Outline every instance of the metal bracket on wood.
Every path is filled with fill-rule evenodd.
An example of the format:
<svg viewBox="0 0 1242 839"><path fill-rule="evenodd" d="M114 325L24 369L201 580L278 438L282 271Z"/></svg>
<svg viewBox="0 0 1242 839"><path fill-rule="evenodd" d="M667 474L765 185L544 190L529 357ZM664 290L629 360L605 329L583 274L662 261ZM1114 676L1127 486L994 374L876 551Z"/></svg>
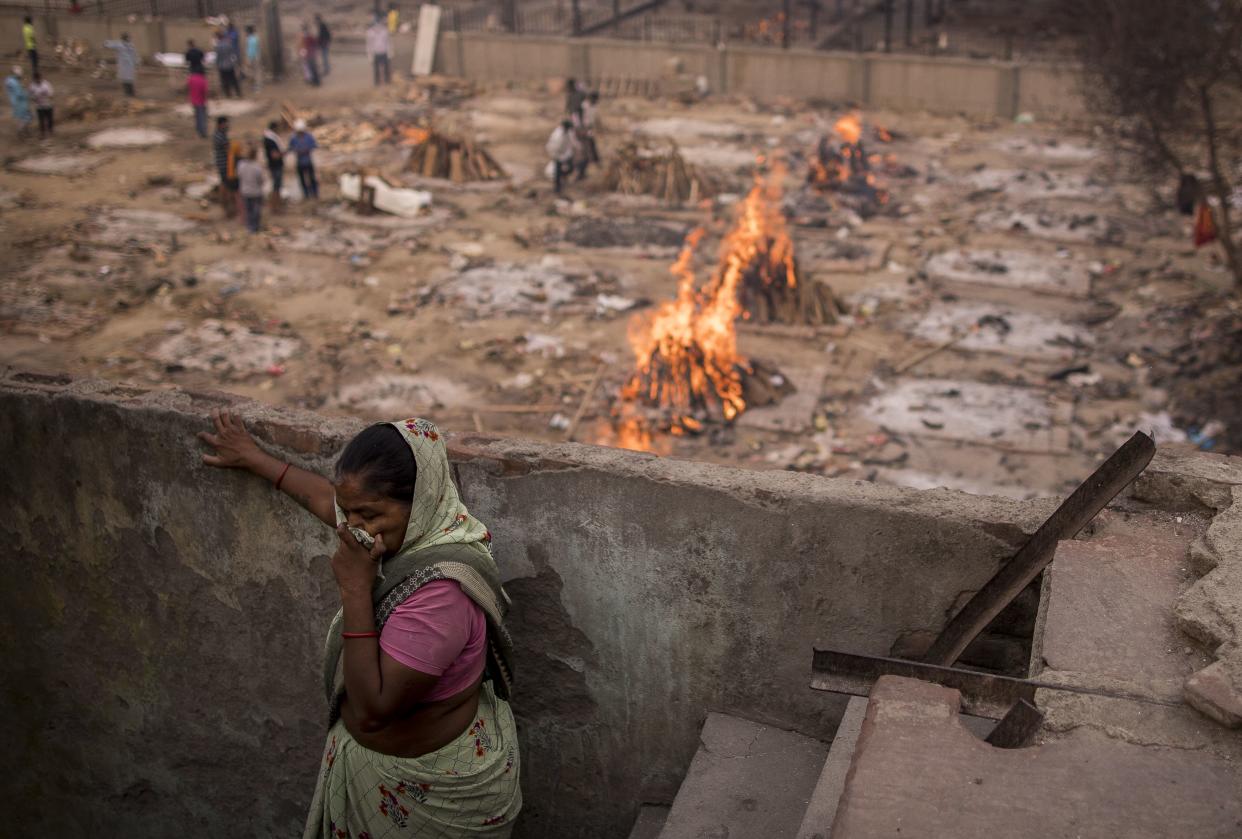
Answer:
<svg viewBox="0 0 1242 839"><path fill-rule="evenodd" d="M945 666L952 665L975 638L1052 560L1058 542L1073 538L1115 497L1141 474L1156 452L1152 437L1137 431L1059 506L1026 543L966 604L954 617L933 643L923 658L924 662Z"/></svg>

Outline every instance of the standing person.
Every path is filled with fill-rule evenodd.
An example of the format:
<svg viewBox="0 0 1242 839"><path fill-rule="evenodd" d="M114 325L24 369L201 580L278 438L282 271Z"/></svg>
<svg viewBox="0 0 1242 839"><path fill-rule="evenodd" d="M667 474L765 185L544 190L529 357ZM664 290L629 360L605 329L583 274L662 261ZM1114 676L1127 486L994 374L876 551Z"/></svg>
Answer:
<svg viewBox="0 0 1242 839"><path fill-rule="evenodd" d="M589 162L597 165L601 162L596 141L596 133L598 125L598 109L599 95L598 91L592 91L583 103L580 110L581 116L580 120L585 132L585 139Z"/></svg>
<svg viewBox="0 0 1242 839"><path fill-rule="evenodd" d="M272 184L271 202L273 211L279 211L283 204L282 192L285 161L285 151L282 147L280 138L277 132L278 124L275 120L269 124L263 136L263 145L268 169Z"/></svg>
<svg viewBox="0 0 1242 839"><path fill-rule="evenodd" d="M554 190L557 195L561 194L564 178L573 171L573 164L578 152L578 144L575 136L573 122L569 119L564 119L551 134L546 144L545 149L553 165L554 185Z"/></svg>
<svg viewBox="0 0 1242 839"><path fill-rule="evenodd" d="M225 33L235 52L240 56L241 53L240 34L233 22L229 21L226 27Z"/></svg>
<svg viewBox="0 0 1242 839"><path fill-rule="evenodd" d="M22 35L24 48L27 53L31 66L32 75L38 72L38 62L37 41L35 29L31 16L25 16L22 28Z"/></svg>
<svg viewBox="0 0 1242 839"><path fill-rule="evenodd" d="M193 110L196 130L200 137L206 138L208 125L207 105L208 97L208 84L206 74L200 63L198 71L191 71L187 79L187 90L189 101Z"/></svg>
<svg viewBox="0 0 1242 839"><path fill-rule="evenodd" d="M313 151L318 147L314 137L308 132L305 120L297 120L294 126L295 130L288 143L288 151L295 154L296 162L296 168L303 196L307 199L318 199L318 184L313 159Z"/></svg>
<svg viewBox="0 0 1242 839"><path fill-rule="evenodd" d="M386 26L378 14L366 31L366 48L367 54L371 60L373 68L374 85L389 84L391 76L390 69L391 64L389 56L391 48L391 39Z"/></svg>
<svg viewBox="0 0 1242 839"><path fill-rule="evenodd" d="M512 685L512 643L503 619L508 599L491 552L491 533L461 502L440 429L420 418L372 425L352 439L337 458L334 481L278 460L260 449L241 421L227 411L212 411L213 432L198 435L211 448L204 464L249 472L282 490L327 526L336 528L339 544L330 562L342 604L329 629L323 668L329 725L303 839L343 836L408 837L508 837L522 807L520 742L508 700Z"/></svg>
<svg viewBox="0 0 1242 839"><path fill-rule="evenodd" d="M34 103L38 122L40 139L50 137L53 133L53 89L51 84L35 72L29 91Z"/></svg>
<svg viewBox="0 0 1242 839"><path fill-rule="evenodd" d="M23 138L32 120L28 92L23 80L23 70L19 65L13 65L10 76L5 80L5 88L9 101L12 115L17 125L17 138Z"/></svg>
<svg viewBox="0 0 1242 839"><path fill-rule="evenodd" d="M226 97L233 95L240 98L242 94L237 75L239 56L226 32L221 31L217 33L215 44L216 62L222 89L222 94Z"/></svg>
<svg viewBox="0 0 1242 839"><path fill-rule="evenodd" d="M316 36L317 44L322 66L321 76L325 77L330 74L329 48L331 43L332 37L330 30L320 14L315 14L315 21L317 29Z"/></svg>
<svg viewBox="0 0 1242 839"><path fill-rule="evenodd" d="M244 220L247 230L252 233L259 232L264 191L264 166L258 161L258 149L253 145L249 145L237 164L237 175L241 197L245 210Z"/></svg>
<svg viewBox="0 0 1242 839"><path fill-rule="evenodd" d="M300 51L303 64L303 69L305 81L313 86L320 86L320 79L317 64L318 38L311 33L308 25L302 24L301 47Z"/></svg>
<svg viewBox="0 0 1242 839"><path fill-rule="evenodd" d="M395 3L390 3L388 8L387 17L387 28L390 36L396 36L399 25L399 12Z"/></svg>
<svg viewBox="0 0 1242 839"><path fill-rule="evenodd" d="M191 39L187 41L187 49L185 55L186 62L189 73L205 73L205 57L203 51L195 45L194 41Z"/></svg>
<svg viewBox="0 0 1242 839"><path fill-rule="evenodd" d="M571 77L566 79L566 95L565 116L569 117L578 112L585 97L585 94L583 89L574 78Z"/></svg>
<svg viewBox="0 0 1242 839"><path fill-rule="evenodd" d="M105 47L115 51L117 60L117 78L121 83L124 94L130 97L135 96L135 87L136 69L139 59L135 48L131 42L128 33L122 33L119 41L111 40L105 42Z"/></svg>
<svg viewBox="0 0 1242 839"><path fill-rule="evenodd" d="M219 178L221 202L227 218L232 218L238 213L239 205L237 172L236 168L240 151L240 145L229 137L229 119L225 116L217 117L217 127L213 137L213 157Z"/></svg>
<svg viewBox="0 0 1242 839"><path fill-rule="evenodd" d="M253 25L247 25L246 30L245 60L247 73L252 77L254 91L257 92L261 89L262 71L261 48L260 37Z"/></svg>

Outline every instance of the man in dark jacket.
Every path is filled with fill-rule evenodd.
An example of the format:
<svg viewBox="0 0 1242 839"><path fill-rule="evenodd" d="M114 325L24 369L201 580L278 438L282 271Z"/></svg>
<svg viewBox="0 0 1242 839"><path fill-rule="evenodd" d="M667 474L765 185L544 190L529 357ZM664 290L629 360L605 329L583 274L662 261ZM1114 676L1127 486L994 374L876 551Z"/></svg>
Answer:
<svg viewBox="0 0 1242 839"><path fill-rule="evenodd" d="M315 14L315 20L317 27L317 40L322 63L322 76L327 76L330 72L329 49L332 37L328 27L320 14Z"/></svg>

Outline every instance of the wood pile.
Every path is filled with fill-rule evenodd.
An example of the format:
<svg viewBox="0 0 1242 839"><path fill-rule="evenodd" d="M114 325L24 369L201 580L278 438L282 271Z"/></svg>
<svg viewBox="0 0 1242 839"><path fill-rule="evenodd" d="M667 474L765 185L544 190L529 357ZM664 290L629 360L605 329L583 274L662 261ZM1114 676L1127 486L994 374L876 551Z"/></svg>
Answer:
<svg viewBox="0 0 1242 839"><path fill-rule="evenodd" d="M622 147L609 162L604 173L604 185L607 190L629 195L650 195L669 205L696 204L699 200L716 195L722 190L715 178L702 169L686 162L674 144L665 154L630 143Z"/></svg>
<svg viewBox="0 0 1242 839"><path fill-rule="evenodd" d="M507 176L505 171L484 148L467 138L450 136L438 132L434 129L423 129L424 136L413 144L407 164L407 170L425 177L448 179L456 183L502 179Z"/></svg>

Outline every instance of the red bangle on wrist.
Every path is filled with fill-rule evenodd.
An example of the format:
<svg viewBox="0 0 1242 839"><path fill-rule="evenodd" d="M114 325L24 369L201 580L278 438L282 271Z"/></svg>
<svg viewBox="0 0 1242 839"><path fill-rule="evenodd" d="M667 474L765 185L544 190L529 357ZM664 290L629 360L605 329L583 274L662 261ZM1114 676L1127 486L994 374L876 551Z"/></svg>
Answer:
<svg viewBox="0 0 1242 839"><path fill-rule="evenodd" d="M276 490L280 489L282 481L291 467L291 463L286 463L282 471L276 481L274 486Z"/></svg>
<svg viewBox="0 0 1242 839"><path fill-rule="evenodd" d="M379 638L381 634L377 631L371 631L369 632L342 632L341 634L343 639Z"/></svg>

